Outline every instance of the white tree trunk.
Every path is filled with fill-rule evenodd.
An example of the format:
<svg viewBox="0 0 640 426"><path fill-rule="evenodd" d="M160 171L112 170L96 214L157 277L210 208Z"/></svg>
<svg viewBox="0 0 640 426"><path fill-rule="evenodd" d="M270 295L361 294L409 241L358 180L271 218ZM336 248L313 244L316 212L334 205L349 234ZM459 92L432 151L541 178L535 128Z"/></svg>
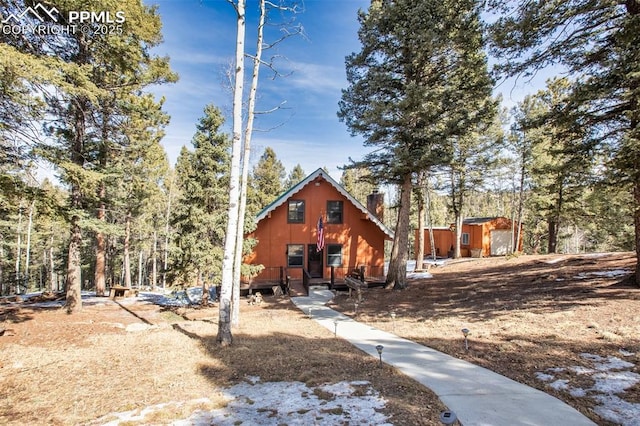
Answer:
<svg viewBox="0 0 640 426"><path fill-rule="evenodd" d="M241 269L243 254L244 226L246 207L246 203L248 176L252 132L253 128L255 105L263 43L263 31L266 13L265 4L265 0L259 0L260 14L256 46L256 54L253 60L253 68L252 79L249 94L247 116L247 123L244 136L244 145L242 161L242 175L240 197L238 228L236 239L236 250L234 262L234 278L233 299L232 326L235 327L239 326L239 308Z"/></svg>
<svg viewBox="0 0 640 426"><path fill-rule="evenodd" d="M124 282L124 286L129 288L132 287L131 269L130 260L130 251L131 217L130 213L127 213L125 225L125 231L123 253L123 264Z"/></svg>
<svg viewBox="0 0 640 426"><path fill-rule="evenodd" d="M233 131L229 196L228 218L224 250L219 308L219 316L217 342L224 346L232 344L231 321L233 283L234 275L234 264L236 249L239 214L240 178L240 160L242 148L242 131L243 123L242 108L244 75L245 31L246 27L245 16L245 0L237 0L237 3L233 3L237 14L237 30L233 108Z"/></svg>
<svg viewBox="0 0 640 426"><path fill-rule="evenodd" d="M19 281L20 279L20 270L21 264L20 266L21 256L21 247L22 241L21 243L22 227L22 200L19 205L19 212L17 229L16 250L15 275L15 292L17 295L20 291Z"/></svg>
<svg viewBox="0 0 640 426"><path fill-rule="evenodd" d="M30 259L31 239L31 235L33 222L33 216L35 208L35 200L33 200L30 206L29 211L28 219L27 236L26 252L25 267L25 276L26 282L28 287Z"/></svg>
<svg viewBox="0 0 640 426"><path fill-rule="evenodd" d="M153 236L152 259L152 269L151 286L152 290L156 290L157 286L157 259L158 237L157 232L155 229L153 232Z"/></svg>
<svg viewBox="0 0 640 426"><path fill-rule="evenodd" d="M170 219L172 196L172 192L174 183L174 179L175 174L172 172L170 183L167 204L166 215L165 228L164 251L163 261L162 284L162 288L165 289L166 287L166 274L168 262L169 247L170 235Z"/></svg>

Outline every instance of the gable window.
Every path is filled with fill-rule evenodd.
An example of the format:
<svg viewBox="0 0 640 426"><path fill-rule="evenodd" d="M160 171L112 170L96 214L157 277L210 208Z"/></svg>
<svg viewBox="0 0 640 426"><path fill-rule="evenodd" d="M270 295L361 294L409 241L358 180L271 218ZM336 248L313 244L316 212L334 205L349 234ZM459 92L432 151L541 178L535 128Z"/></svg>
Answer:
<svg viewBox="0 0 640 426"><path fill-rule="evenodd" d="M342 266L342 245L336 244L329 244L325 247L327 247L327 266Z"/></svg>
<svg viewBox="0 0 640 426"><path fill-rule="evenodd" d="M304 244L288 244L287 247L287 267L302 267L304 260Z"/></svg>
<svg viewBox="0 0 640 426"><path fill-rule="evenodd" d="M305 209L305 202L302 200L290 200L288 203L288 223L304 223Z"/></svg>
<svg viewBox="0 0 640 426"><path fill-rule="evenodd" d="M462 233L461 240L461 244L464 245L469 245L470 237L469 233Z"/></svg>
<svg viewBox="0 0 640 426"><path fill-rule="evenodd" d="M343 201L327 201L327 223L334 224L339 224L343 223Z"/></svg>

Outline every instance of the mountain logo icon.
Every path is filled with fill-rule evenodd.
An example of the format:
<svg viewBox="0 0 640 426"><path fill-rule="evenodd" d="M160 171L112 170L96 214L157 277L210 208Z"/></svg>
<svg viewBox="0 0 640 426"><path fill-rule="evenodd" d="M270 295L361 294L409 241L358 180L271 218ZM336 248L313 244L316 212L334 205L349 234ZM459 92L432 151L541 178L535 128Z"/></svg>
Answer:
<svg viewBox="0 0 640 426"><path fill-rule="evenodd" d="M45 16L57 23L58 21L57 15L59 15L59 11L54 6L49 9L40 3L38 3L33 7L28 7L21 12L16 14L12 13L9 16L2 20L2 24L7 24L12 20L18 23L23 19L25 15L30 14L38 19L42 22L45 22Z"/></svg>

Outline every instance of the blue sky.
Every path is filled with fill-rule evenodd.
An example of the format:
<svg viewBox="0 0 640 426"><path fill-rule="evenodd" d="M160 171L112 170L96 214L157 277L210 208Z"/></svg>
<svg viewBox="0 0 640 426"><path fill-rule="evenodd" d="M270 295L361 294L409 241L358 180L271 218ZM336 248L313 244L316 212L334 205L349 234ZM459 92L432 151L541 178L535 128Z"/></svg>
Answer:
<svg viewBox="0 0 640 426"><path fill-rule="evenodd" d="M366 152L360 137L351 137L345 125L339 121L336 115L342 88L347 87L344 62L346 55L359 50L357 11L368 7L370 0L305 0L303 13L295 15L296 22L303 26L305 36L292 37L280 44L276 51L265 51L264 59L274 54L280 55L278 70L287 75L273 80L270 71L263 67L259 84L257 110L271 110L284 102L284 108L276 113L259 116L255 128L263 130L254 132L252 160L253 164L268 145L272 147L288 172L299 162L307 174L326 166L334 178L339 179L341 172L338 168L347 163L350 157L358 160ZM165 109L171 117L163 143L173 165L183 144L189 147L198 119L202 116L205 105L211 103L220 108L228 119L225 130L230 131L232 94L225 74L233 60L235 45L235 13L227 0L145 0L146 4L157 5L163 24L164 43L153 50L157 54L170 56L172 69L181 77L177 83L153 88L155 94L166 98ZM503 83L498 90L504 92L506 106L511 106L526 93L534 92L543 80L542 76L535 81L516 85L512 82ZM246 43L248 53L255 50L255 30L257 15L257 2L248 0L247 38ZM277 30L274 26L267 35L266 42L275 40Z"/></svg>

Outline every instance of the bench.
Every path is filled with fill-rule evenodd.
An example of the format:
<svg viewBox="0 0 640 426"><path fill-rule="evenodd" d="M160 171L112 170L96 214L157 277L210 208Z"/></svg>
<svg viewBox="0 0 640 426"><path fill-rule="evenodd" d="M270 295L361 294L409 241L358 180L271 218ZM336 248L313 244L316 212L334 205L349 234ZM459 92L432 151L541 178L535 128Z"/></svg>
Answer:
<svg viewBox="0 0 640 426"><path fill-rule="evenodd" d="M362 290L368 288L367 283L357 279L347 276L345 279L346 284L349 289L349 298L351 298L352 290L356 290L357 303L362 303Z"/></svg>
<svg viewBox="0 0 640 426"><path fill-rule="evenodd" d="M112 286L111 288L110 286L109 298L114 299L117 297L130 297L134 295L137 296L138 291L133 289L129 287L117 286Z"/></svg>

